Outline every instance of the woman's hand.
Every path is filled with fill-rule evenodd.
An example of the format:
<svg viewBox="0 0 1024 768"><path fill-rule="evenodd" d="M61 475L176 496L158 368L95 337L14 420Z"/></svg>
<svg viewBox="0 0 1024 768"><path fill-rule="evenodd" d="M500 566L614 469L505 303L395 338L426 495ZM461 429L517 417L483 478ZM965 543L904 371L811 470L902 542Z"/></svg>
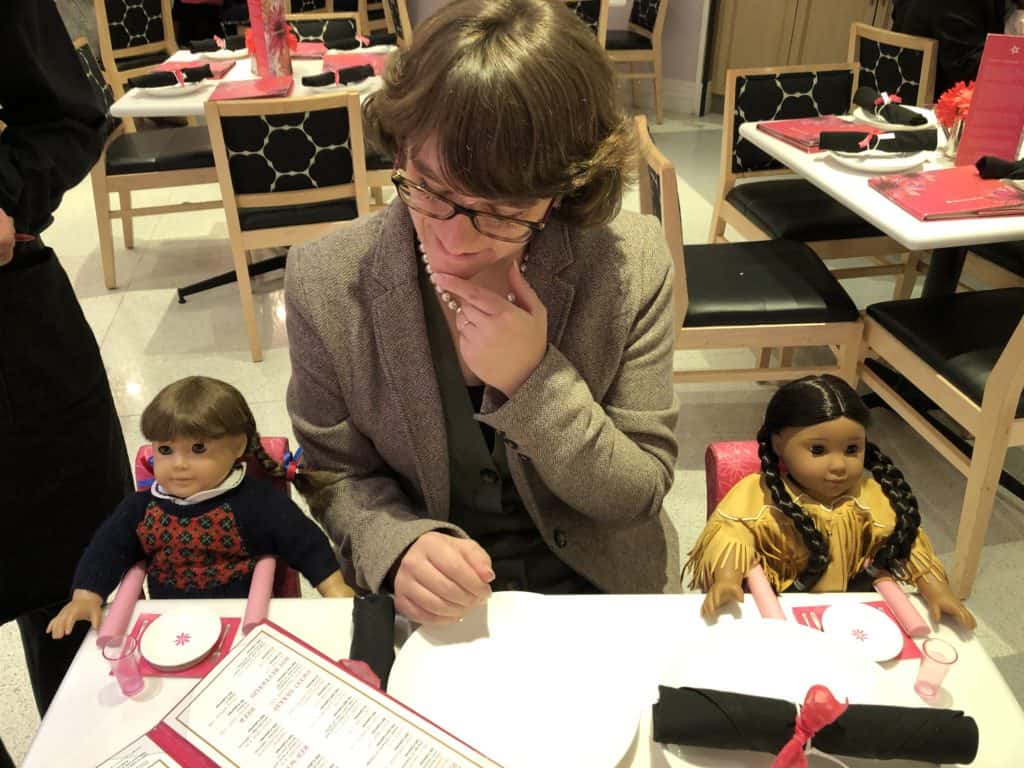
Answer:
<svg viewBox="0 0 1024 768"><path fill-rule="evenodd" d="M976 628L976 620L970 612L956 596L947 583L930 576L925 576L918 580L916 585L920 593L928 605L930 618L937 623L940 621L942 614L949 614L963 629L972 630Z"/></svg>
<svg viewBox="0 0 1024 768"><path fill-rule="evenodd" d="M397 611L411 620L425 624L454 622L490 597L491 591L489 584L495 577L489 556L479 544L472 540L458 538L437 532L428 532L419 537L404 554L394 580L395 607Z"/></svg>
<svg viewBox="0 0 1024 768"><path fill-rule="evenodd" d="M431 277L436 286L457 296L460 301L461 311L455 320L459 334L459 352L469 369L485 383L496 388L511 398L542 361L547 348L547 316L546 309L513 260L509 266L509 285L516 303L495 292L449 274L435 272Z"/></svg>
<svg viewBox="0 0 1024 768"><path fill-rule="evenodd" d="M4 211L0 210L0 268L9 263L13 258L14 247L15 243L15 231L13 218L9 217Z"/></svg>
<svg viewBox="0 0 1024 768"><path fill-rule="evenodd" d="M73 592L72 600L64 606L58 614L48 625L46 630L53 638L58 640L71 633L76 623L81 620L89 620L93 629L98 629L102 614L102 597L98 594L87 590L77 589Z"/></svg>
<svg viewBox="0 0 1024 768"><path fill-rule="evenodd" d="M742 575L739 571L729 566L723 565L714 570L712 582L701 608L701 615L706 619L712 618L719 609L733 602L743 602Z"/></svg>

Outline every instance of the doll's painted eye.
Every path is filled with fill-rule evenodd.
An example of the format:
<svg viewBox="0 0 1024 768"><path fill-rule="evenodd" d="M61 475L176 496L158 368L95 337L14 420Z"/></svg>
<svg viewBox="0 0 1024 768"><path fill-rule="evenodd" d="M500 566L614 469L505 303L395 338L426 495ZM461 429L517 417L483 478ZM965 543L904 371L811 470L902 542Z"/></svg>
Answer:
<svg viewBox="0 0 1024 768"><path fill-rule="evenodd" d="M170 446L166 445L160 445L157 449L158 453L161 455L167 456L172 454L172 450Z"/></svg>
<svg viewBox="0 0 1024 768"><path fill-rule="evenodd" d="M825 447L821 445L811 445L810 451L813 456L823 456L826 452Z"/></svg>
<svg viewBox="0 0 1024 768"><path fill-rule="evenodd" d="M202 454L206 452L207 448L204 443L199 442L192 445L192 452L196 454Z"/></svg>
<svg viewBox="0 0 1024 768"><path fill-rule="evenodd" d="M846 454L852 456L859 455L861 449L859 444L850 444L846 449Z"/></svg>

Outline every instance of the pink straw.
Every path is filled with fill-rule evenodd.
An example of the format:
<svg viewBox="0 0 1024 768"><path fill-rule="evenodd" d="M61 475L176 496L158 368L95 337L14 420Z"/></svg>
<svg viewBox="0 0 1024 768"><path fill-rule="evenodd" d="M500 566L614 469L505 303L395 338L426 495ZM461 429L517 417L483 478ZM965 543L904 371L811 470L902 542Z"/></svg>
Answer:
<svg viewBox="0 0 1024 768"><path fill-rule="evenodd" d="M874 583L874 588L883 598L898 622L910 637L923 637L930 633L930 626L910 601L906 594L892 578L884 577L877 579Z"/></svg>
<svg viewBox="0 0 1024 768"><path fill-rule="evenodd" d="M273 589L276 562L274 556L266 555L259 559L254 569L242 624L243 633L247 633L266 618Z"/></svg>
<svg viewBox="0 0 1024 768"><path fill-rule="evenodd" d="M774 619L785 620L785 615L774 590L759 564L754 564L746 574L746 580L747 586L762 617L768 619Z"/></svg>
<svg viewBox="0 0 1024 768"><path fill-rule="evenodd" d="M123 577L119 586L113 602L110 606L100 628L97 639L97 647L104 647L112 636L125 635L128 624L140 595L146 572L146 564L140 561L132 566Z"/></svg>

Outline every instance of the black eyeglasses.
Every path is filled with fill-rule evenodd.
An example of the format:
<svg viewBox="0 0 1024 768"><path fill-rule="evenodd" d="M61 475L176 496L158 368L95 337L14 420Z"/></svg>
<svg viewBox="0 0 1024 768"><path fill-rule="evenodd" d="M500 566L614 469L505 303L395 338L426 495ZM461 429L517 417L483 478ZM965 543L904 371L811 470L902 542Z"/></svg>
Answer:
<svg viewBox="0 0 1024 768"><path fill-rule="evenodd" d="M553 201L548 207L541 221L529 221L487 212L477 211L463 206L407 178L401 170L396 170L391 177L400 198L405 202L408 207L431 218L442 220L449 220L460 214L467 216L476 230L487 237L506 242L521 243L529 241L534 233L542 231L553 208Z"/></svg>

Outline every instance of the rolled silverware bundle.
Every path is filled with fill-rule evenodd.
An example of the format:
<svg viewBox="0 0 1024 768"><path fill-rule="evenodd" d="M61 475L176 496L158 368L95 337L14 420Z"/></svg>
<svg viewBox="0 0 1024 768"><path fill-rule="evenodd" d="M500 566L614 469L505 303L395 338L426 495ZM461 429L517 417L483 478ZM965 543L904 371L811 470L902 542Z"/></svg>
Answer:
<svg viewBox="0 0 1024 768"><path fill-rule="evenodd" d="M862 86L854 93L853 102L864 109L870 114L874 114L887 122L899 125L916 126L927 124L927 120L924 116L893 101L887 102L881 94L870 87Z"/></svg>
<svg viewBox="0 0 1024 768"><path fill-rule="evenodd" d="M896 131L877 133L872 131L856 132L825 131L820 134L819 149L849 152L860 152L870 150L898 153L928 151L937 149L937 129L928 130Z"/></svg>

